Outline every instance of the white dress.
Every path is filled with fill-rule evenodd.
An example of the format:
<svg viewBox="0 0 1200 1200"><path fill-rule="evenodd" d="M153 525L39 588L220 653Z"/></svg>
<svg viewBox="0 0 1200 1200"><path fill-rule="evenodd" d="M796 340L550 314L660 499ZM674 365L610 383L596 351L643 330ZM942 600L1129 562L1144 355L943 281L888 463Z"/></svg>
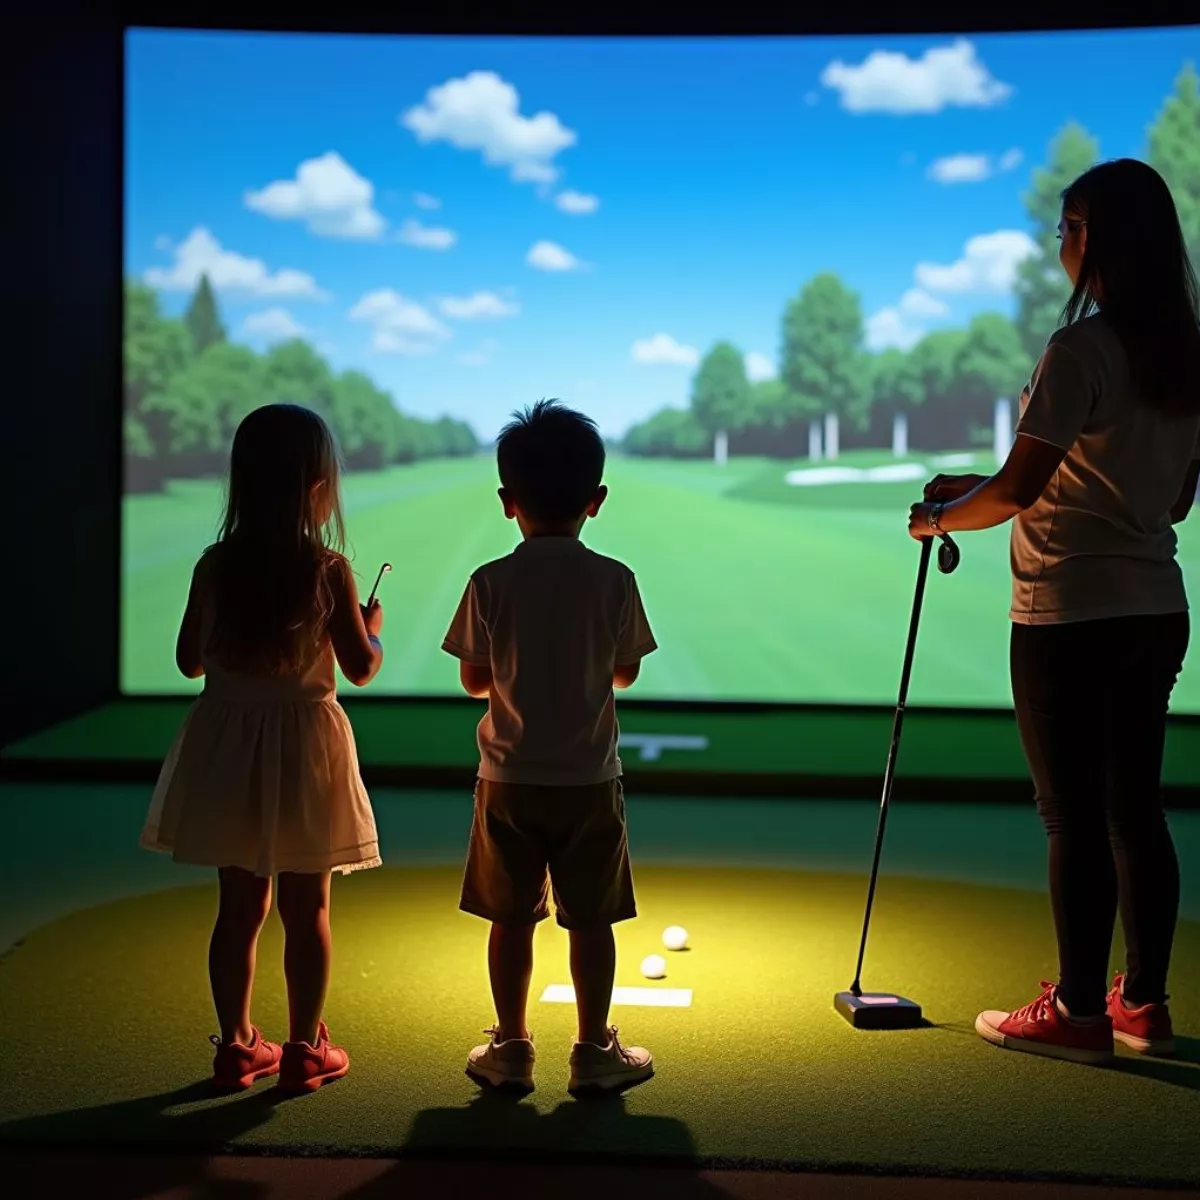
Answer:
<svg viewBox="0 0 1200 1200"><path fill-rule="evenodd" d="M178 863L216 867L239 867L263 877L282 872L352 871L380 865L378 835L369 798L361 780L352 728L336 697L333 648L328 639L304 673L278 677L254 676L227 671L204 654L205 688L183 723L161 771L140 841L142 847L170 853Z"/></svg>

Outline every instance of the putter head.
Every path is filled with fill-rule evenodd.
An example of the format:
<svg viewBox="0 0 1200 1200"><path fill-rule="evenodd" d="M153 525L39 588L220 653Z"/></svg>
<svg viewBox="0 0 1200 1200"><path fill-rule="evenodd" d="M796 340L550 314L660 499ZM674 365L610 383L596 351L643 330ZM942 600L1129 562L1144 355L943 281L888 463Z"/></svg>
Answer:
<svg viewBox="0 0 1200 1200"><path fill-rule="evenodd" d="M863 993L856 995L850 991L837 992L834 998L834 1007L853 1027L860 1029L905 1029L918 1027L924 1024L921 1006L915 1002L891 993Z"/></svg>

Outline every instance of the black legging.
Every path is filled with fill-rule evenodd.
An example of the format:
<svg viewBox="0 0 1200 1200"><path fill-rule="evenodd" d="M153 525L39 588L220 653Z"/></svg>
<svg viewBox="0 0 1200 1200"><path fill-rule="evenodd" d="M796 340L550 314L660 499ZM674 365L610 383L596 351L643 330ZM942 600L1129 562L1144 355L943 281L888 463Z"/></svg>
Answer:
<svg viewBox="0 0 1200 1200"><path fill-rule="evenodd" d="M1061 999L1072 1013L1085 1016L1103 1012L1114 922L1119 904L1128 957L1125 996L1132 1004L1163 1002L1179 900L1179 865L1160 801L1161 773L1169 696L1183 663L1190 633L1187 613L1160 616L1136 616L1054 625L1013 625L1010 654L1013 696L1021 738L1036 788L1037 802L1049 838L1049 881L1059 950Z"/></svg>

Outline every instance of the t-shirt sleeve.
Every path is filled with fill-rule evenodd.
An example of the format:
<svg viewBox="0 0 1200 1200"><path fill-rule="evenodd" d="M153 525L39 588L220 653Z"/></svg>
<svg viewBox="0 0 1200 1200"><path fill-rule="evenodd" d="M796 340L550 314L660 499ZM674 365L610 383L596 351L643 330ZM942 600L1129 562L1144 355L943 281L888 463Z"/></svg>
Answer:
<svg viewBox="0 0 1200 1200"><path fill-rule="evenodd" d="M1051 341L1038 364L1031 382L1028 403L1016 426L1016 433L1033 437L1066 451L1070 450L1080 435L1093 409L1096 398L1095 386L1081 358L1061 342Z"/></svg>
<svg viewBox="0 0 1200 1200"><path fill-rule="evenodd" d="M657 644L652 633L635 578L631 576L627 603L615 658L615 666L626 666L634 664L657 649Z"/></svg>
<svg viewBox="0 0 1200 1200"><path fill-rule="evenodd" d="M491 641L479 585L474 577L468 583L442 645L443 650L454 657L475 666L490 666Z"/></svg>

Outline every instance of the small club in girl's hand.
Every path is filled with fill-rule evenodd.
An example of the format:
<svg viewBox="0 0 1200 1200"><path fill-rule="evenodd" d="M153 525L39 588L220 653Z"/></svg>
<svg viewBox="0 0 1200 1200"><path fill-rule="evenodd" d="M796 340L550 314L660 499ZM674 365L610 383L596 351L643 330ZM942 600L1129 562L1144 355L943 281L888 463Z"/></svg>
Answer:
<svg viewBox="0 0 1200 1200"><path fill-rule="evenodd" d="M392 572L392 565L388 562L384 562L381 566L369 596L367 603L365 607L369 609L375 605L377 591L384 574Z"/></svg>

